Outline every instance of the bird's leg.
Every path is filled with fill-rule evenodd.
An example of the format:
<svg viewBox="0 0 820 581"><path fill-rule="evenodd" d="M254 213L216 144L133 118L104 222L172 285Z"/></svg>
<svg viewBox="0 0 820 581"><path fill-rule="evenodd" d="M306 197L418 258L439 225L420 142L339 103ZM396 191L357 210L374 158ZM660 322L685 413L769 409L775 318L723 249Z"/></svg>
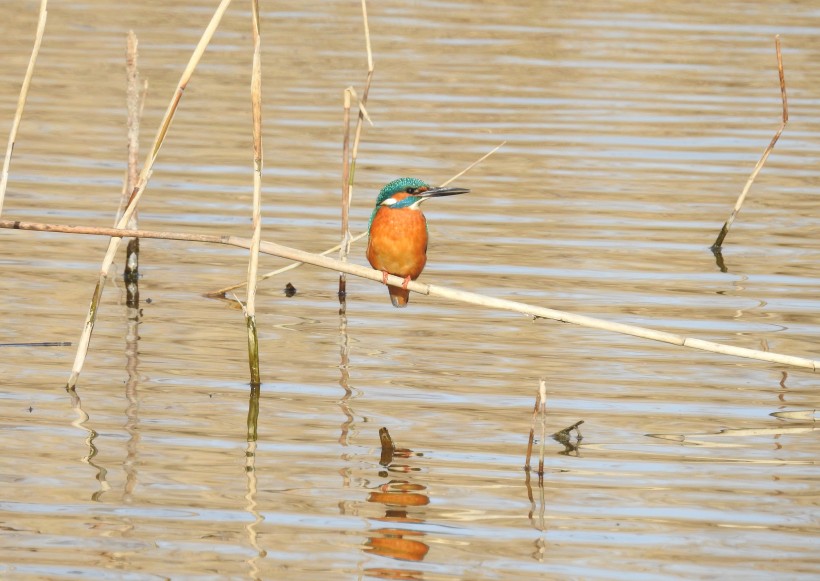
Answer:
<svg viewBox="0 0 820 581"><path fill-rule="evenodd" d="M382 280L383 284L387 285L387 278L389 273L386 271L382 271Z"/></svg>
<svg viewBox="0 0 820 581"><path fill-rule="evenodd" d="M402 288L407 291L407 287L410 281L411 281L411 278L408 274L408 276L404 278L404 283L403 281Z"/></svg>

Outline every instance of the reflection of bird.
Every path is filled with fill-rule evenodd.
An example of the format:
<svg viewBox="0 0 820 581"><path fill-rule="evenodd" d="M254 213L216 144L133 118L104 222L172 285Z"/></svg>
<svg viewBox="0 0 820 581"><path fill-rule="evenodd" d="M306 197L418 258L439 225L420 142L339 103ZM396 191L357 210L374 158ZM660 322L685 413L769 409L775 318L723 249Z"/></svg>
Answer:
<svg viewBox="0 0 820 581"><path fill-rule="evenodd" d="M389 183L380 191L368 227L369 236L366 256L372 267L383 272L383 282L387 285L387 275L390 274L404 278L402 287L387 286L394 307L405 307L409 299L408 283L420 275L426 263L426 253L428 242L428 236L426 220L420 208L421 203L430 198L468 193L469 189L459 188L431 187L419 179L411 178L400 178Z"/></svg>

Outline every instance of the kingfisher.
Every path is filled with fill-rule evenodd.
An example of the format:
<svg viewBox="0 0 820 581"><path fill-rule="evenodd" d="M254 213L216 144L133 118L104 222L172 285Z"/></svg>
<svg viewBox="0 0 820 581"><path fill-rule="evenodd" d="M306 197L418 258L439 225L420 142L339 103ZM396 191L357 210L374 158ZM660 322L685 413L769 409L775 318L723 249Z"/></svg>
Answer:
<svg viewBox="0 0 820 581"><path fill-rule="evenodd" d="M471 190L463 188L432 187L420 179L412 178L401 178L390 182L382 188L377 197L375 207L371 215L368 226L368 242L366 255L371 267L383 272L383 283L387 284L388 273L405 279L401 287L387 285L393 307L404 308L409 301L409 291L407 286L411 280L417 280L427 261L428 232L426 219L420 207L423 202L429 198L465 194Z"/></svg>

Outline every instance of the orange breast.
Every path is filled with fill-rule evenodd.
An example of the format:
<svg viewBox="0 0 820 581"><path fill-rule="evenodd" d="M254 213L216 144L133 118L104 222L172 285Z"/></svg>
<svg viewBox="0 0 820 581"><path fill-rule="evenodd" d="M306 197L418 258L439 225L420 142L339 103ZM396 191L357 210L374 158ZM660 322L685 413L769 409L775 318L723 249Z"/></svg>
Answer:
<svg viewBox="0 0 820 581"><path fill-rule="evenodd" d="M425 217L420 210L413 210L408 208L396 209L381 207L374 218L370 230L367 251L367 258L373 268L398 276L405 277L409 276L414 280L420 275L426 263L426 254L428 239Z"/></svg>

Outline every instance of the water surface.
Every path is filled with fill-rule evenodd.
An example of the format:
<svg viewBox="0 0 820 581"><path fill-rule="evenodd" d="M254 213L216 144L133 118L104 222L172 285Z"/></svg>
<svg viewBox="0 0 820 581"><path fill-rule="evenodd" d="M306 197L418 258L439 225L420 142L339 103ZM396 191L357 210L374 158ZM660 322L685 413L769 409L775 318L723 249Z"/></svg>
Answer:
<svg viewBox="0 0 820 581"><path fill-rule="evenodd" d="M306 266L263 283L257 305L263 359L258 442L247 442L248 378L244 321L236 302L207 299L202 294L245 278L246 251L165 241L142 241L138 344L127 344L128 312L120 278L109 283L76 399L64 391L74 347L0 346L0 523L0 571L4 578L512 579L817 578L816 537L820 518L816 463L820 448L813 420L774 418L771 413L813 410L818 406L818 378L810 372L702 352L414 295L407 310L393 309L383 286L350 278L346 316L340 318L334 273ZM370 21L376 70L367 108L376 125L364 129L352 217L355 232L365 228L375 194L386 181L406 174L441 183L504 140L504 148L456 182L472 193L426 204L431 236L426 282L736 345L818 359L820 340L820 99L820 13L812 2L445 2L371 2ZM150 81L141 134L144 153L216 1L113 3L91 0L50 5L48 27L13 161L4 219L111 226L125 169L124 44L129 28L140 36L140 73ZM264 238L318 253L339 241L342 89L364 84L366 65L359 3L315 1L263 7L265 125ZM239 2L228 13L188 88L140 209L142 228L248 236L252 185L249 114L250 16ZM0 230L0 343L77 342L107 240ZM10 126L40 4L31 0L0 7L4 58L0 66L0 117ZM722 269L708 248L781 119L773 35L782 35L791 119L726 241ZM539 378L547 380L548 433L583 420L581 446L573 451L548 438L543 481L522 469ZM379 427L411 452L379 465ZM287 264L265 256L265 271ZM299 290L291 299L281 291L288 281ZM365 264L361 242L352 260Z"/></svg>

